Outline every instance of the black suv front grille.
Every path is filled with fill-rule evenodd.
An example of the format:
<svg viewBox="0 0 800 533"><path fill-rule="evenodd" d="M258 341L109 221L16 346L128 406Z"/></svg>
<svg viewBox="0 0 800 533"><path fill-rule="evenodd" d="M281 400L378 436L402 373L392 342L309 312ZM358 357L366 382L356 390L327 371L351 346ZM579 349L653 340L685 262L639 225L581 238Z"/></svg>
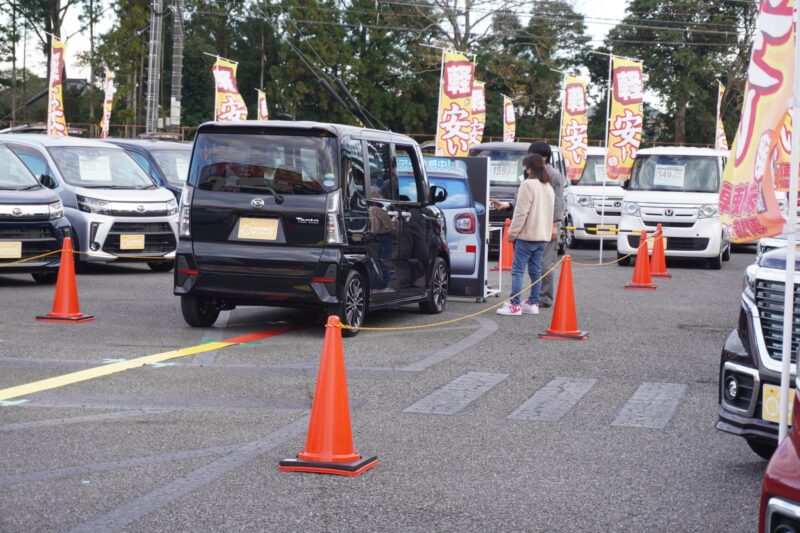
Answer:
<svg viewBox="0 0 800 533"><path fill-rule="evenodd" d="M114 223L103 245L103 251L110 254L117 255L165 254L176 250L176 241L175 236L169 224L165 223ZM120 238L121 234L143 234L145 238L145 247L140 250L121 250L120 245Z"/></svg>
<svg viewBox="0 0 800 533"><path fill-rule="evenodd" d="M701 251L706 249L710 240L706 238L676 237L666 237L667 245L667 251ZM630 247L637 248L639 245L640 235L628 235L628 242Z"/></svg>
<svg viewBox="0 0 800 533"><path fill-rule="evenodd" d="M5 241L21 241L22 245L21 258L0 259L0 263L8 263L30 258L54 251L59 249L58 241L48 227L34 227L32 228L0 228L0 240ZM43 262L47 263L59 259L55 254L36 261L34 263Z"/></svg>
<svg viewBox="0 0 800 533"><path fill-rule="evenodd" d="M778 361L782 361L783 338L783 321L785 285L783 282L763 280L757 280L755 291L755 301L759 311L762 333L769 357ZM794 290L795 294L794 300L795 304L793 319L792 344L791 348L792 362L796 361L798 344L800 340L800 320L797 305L800 294L800 286L796 285Z"/></svg>

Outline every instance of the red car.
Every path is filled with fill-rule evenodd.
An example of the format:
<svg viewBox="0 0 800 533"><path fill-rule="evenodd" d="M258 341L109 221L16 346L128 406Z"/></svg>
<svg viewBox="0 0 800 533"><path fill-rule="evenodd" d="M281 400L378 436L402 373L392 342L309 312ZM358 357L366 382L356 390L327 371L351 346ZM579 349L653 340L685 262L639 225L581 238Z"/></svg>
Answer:
<svg viewBox="0 0 800 533"><path fill-rule="evenodd" d="M800 454L800 395L795 395L792 417L792 425L787 437L779 446L771 458L763 479L762 492L760 504L759 527L759 532L782 533L800 532Z"/></svg>

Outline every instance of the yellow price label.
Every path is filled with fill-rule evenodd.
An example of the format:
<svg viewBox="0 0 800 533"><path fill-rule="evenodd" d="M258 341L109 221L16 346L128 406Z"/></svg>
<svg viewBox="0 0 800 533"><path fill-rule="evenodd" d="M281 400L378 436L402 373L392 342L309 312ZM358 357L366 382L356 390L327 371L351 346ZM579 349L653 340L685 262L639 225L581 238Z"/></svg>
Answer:
<svg viewBox="0 0 800 533"><path fill-rule="evenodd" d="M241 239L258 240L273 241L277 239L278 219L244 218L240 218L237 237Z"/></svg>
<svg viewBox="0 0 800 533"><path fill-rule="evenodd" d="M762 420L769 421L775 423L779 423L780 395L780 387L768 384L764 384L762 398ZM791 425L795 393L795 389L790 389L789 393L788 420L788 424Z"/></svg>
<svg viewBox="0 0 800 533"><path fill-rule="evenodd" d="M145 236L141 234L125 234L120 236L120 250L143 250L145 246Z"/></svg>
<svg viewBox="0 0 800 533"><path fill-rule="evenodd" d="M0 243L0 259L18 259L22 257L22 245L21 241L5 241Z"/></svg>

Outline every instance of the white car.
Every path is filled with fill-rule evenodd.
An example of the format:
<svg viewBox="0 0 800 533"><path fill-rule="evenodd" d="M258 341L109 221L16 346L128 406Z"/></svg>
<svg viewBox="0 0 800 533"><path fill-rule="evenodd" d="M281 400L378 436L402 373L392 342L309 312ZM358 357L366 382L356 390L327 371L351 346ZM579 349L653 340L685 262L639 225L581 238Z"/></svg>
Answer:
<svg viewBox="0 0 800 533"><path fill-rule="evenodd" d="M703 259L711 269L720 269L722 262L730 259L730 244L728 236L721 223L718 206L722 175L727 153L706 148L660 147L638 151L630 180L626 183L617 246L618 258L637 253L641 229L652 233L660 222L663 229L666 256ZM620 263L629 263L630 258Z"/></svg>
<svg viewBox="0 0 800 533"><path fill-rule="evenodd" d="M625 192L617 181L607 180L605 172L605 159L606 149L599 147L587 147L586 165L579 181L573 182L567 190L566 203L568 213L566 223L567 227L575 227L575 230L566 230L566 245L571 248L579 248L581 241L595 241L616 239L616 234L611 231L617 228L620 220L622 200ZM598 226L603 226L604 231L598 231Z"/></svg>

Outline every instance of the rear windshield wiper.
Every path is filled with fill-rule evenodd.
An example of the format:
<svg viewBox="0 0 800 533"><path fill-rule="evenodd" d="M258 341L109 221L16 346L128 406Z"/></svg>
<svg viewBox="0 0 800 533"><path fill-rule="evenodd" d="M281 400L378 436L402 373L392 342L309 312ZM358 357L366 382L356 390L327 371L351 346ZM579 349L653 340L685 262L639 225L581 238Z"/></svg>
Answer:
<svg viewBox="0 0 800 533"><path fill-rule="evenodd" d="M282 204L284 200L284 198L280 193L276 192L273 188L265 186L263 187L259 187L259 188L267 191L272 194L275 198L276 205L277 204Z"/></svg>

